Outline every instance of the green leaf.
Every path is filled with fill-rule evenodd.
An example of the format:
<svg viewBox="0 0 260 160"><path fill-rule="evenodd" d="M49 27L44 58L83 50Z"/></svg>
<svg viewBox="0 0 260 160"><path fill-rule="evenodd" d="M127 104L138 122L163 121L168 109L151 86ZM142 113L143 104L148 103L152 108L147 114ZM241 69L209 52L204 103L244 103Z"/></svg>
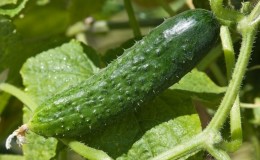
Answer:
<svg viewBox="0 0 260 160"><path fill-rule="evenodd" d="M128 151L132 144L142 136L144 132L161 123L182 115L191 114L196 112L193 106L192 102L190 98L179 94L172 89L167 90L155 99L147 104L134 111L124 113L117 119L114 122L106 124L106 126L99 129L85 136L79 140L86 142L90 147L98 148L103 150L113 157L117 157L122 154Z"/></svg>
<svg viewBox="0 0 260 160"><path fill-rule="evenodd" d="M201 127L199 117L196 114L192 115L182 116L177 118L161 124L151 129L144 134L141 139L134 143L132 147L128 152L128 153L116 159L121 160L136 159L141 160L145 160L150 159L158 155L163 152L164 152L185 141L189 139L195 135L201 132Z"/></svg>
<svg viewBox="0 0 260 160"><path fill-rule="evenodd" d="M24 160L26 159L22 156L18 155L0 155L0 160Z"/></svg>
<svg viewBox="0 0 260 160"><path fill-rule="evenodd" d="M88 58L84 53L82 48L79 42L72 40L72 41L61 46L47 51L40 54L35 57L29 58L23 66L20 72L23 78L23 83L26 87L26 92L31 95L35 98L36 103L40 104L43 101L59 91L60 92L69 86L76 84L87 78L95 73L98 69L94 65Z"/></svg>
<svg viewBox="0 0 260 160"><path fill-rule="evenodd" d="M9 1L11 0L7 1L9 0L4 0L6 1L0 2L2 5L0 5L0 7L4 6L4 5L8 5L13 3L14 4L16 4L16 5L13 6L11 5L11 7L6 7L0 8L0 15L7 15L11 17L13 17L19 13L25 6L28 1L29 0L21 0L19 4L18 5L17 2L17 0Z"/></svg>
<svg viewBox="0 0 260 160"><path fill-rule="evenodd" d="M8 69L9 71L8 77L6 81L14 84L18 84L20 85L21 80L19 75L19 71L22 65L27 58L45 50L48 48L58 45L66 40L64 36L58 35L41 38L38 37L32 41L24 38L22 36L18 31L10 19L0 15L0 71L1 72L4 70Z"/></svg>
<svg viewBox="0 0 260 160"><path fill-rule="evenodd" d="M9 69L9 77L13 77L13 71L16 66L17 65L8 65L12 62L8 61L8 56L13 57L9 54L12 47L16 47L17 48L16 42L20 40L20 38L19 36L16 32L15 26L13 24L11 20L5 17L0 15L0 54L0 71L1 73L4 69L5 70ZM5 77L4 80L6 79ZM14 64L16 64L15 62Z"/></svg>
<svg viewBox="0 0 260 160"><path fill-rule="evenodd" d="M54 138L45 138L29 131L26 136L26 138L27 144L23 145L23 153L26 160L30 160L34 159L41 160L48 160L52 158L56 155L56 147L58 143L58 141ZM30 113L28 114L28 109L25 109L24 114L25 115L29 115ZM28 118L27 116L26 119Z"/></svg>
<svg viewBox="0 0 260 160"><path fill-rule="evenodd" d="M211 101L218 100L222 97L226 90L226 88L217 86L206 74L195 69L194 70L186 75L177 83L170 88L173 89L179 92L197 99L201 99L207 101Z"/></svg>
<svg viewBox="0 0 260 160"><path fill-rule="evenodd" d="M7 5L14 4L16 4L18 0L1 0L0 3L0 7Z"/></svg>
<svg viewBox="0 0 260 160"><path fill-rule="evenodd" d="M41 6L37 5L33 2L28 3L28 9L22 12L21 16L14 19L14 23L16 26L18 31L28 39L35 38L35 39L39 39L44 37L48 37L52 35L60 34L64 34L66 31L67 27L69 27L70 23L70 14L66 8L64 2L62 1L58 3L57 1L53 1L48 4L49 5Z"/></svg>
<svg viewBox="0 0 260 160"><path fill-rule="evenodd" d="M79 42L72 40L72 41L61 46L47 51L43 52L35 57L28 59L21 69L21 73L23 78L24 85L26 86L26 92L39 104L46 99L56 93L59 92L68 87L84 80L93 74L98 70L92 63L84 53L82 48ZM34 133L30 132L26 136L26 138L29 143L23 145L23 149L25 157L29 160L34 159L48 160L56 155L56 148L58 141L54 138L45 138ZM24 123L28 122L30 118L32 113L26 108L24 108Z"/></svg>

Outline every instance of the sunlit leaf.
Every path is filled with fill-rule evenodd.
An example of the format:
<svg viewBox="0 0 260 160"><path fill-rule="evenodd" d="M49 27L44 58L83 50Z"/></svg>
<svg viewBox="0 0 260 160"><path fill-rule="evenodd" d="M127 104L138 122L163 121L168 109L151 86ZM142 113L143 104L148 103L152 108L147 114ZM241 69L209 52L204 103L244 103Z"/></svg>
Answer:
<svg viewBox="0 0 260 160"><path fill-rule="evenodd" d="M194 69L180 80L179 82L171 87L171 89L173 89L177 91L186 95L192 96L192 97L201 99L203 100L212 101L222 97L226 90L226 88L217 86L206 74L195 69Z"/></svg>
<svg viewBox="0 0 260 160"><path fill-rule="evenodd" d="M26 92L39 104L46 99L56 93L61 91L66 88L70 86L78 83L95 73L97 69L84 53L80 43L74 40L61 46L53 49L51 49L27 60L23 66L21 72L23 79L24 84L26 87ZM24 154L27 160L35 159L48 160L56 155L56 148L58 141L54 138L45 138L29 131L26 138L29 143L23 145ZM32 114L27 108L24 108L24 123L26 123L30 118Z"/></svg>
<svg viewBox="0 0 260 160"><path fill-rule="evenodd" d="M68 87L68 86L76 84L90 76L97 71L97 69L84 53L82 48L79 42L73 40L69 43L63 45L54 49L49 50L40 54L35 57L29 58L23 66L21 72L23 78L23 82L26 87L26 92L35 97L38 104L59 91L61 91Z"/></svg>
<svg viewBox="0 0 260 160"><path fill-rule="evenodd" d="M130 150L124 155L116 159L121 160L136 159L141 160L145 160L150 159L160 154L189 139L197 134L201 132L201 128L200 121L198 116L194 114L195 115L186 116L182 116L177 118L161 124L151 129L144 134L139 140L135 142ZM202 159L197 157L193 159L195 160Z"/></svg>

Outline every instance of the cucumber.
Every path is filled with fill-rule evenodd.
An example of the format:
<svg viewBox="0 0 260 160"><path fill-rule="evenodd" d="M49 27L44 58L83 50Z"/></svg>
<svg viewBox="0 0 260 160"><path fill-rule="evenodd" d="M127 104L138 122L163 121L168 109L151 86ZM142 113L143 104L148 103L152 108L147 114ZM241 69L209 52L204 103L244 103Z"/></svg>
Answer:
<svg viewBox="0 0 260 160"><path fill-rule="evenodd" d="M116 60L112 62L105 68L82 83L68 89L63 92L57 94L42 104L28 123L28 128L35 133L45 136L73 138L79 137L97 128L102 127L111 121L115 120L122 112L126 112L140 106L154 98L157 95L178 81L198 63L209 51L218 39L219 31L219 25L213 14L209 11L201 9L186 11L165 21L132 47L128 49Z"/></svg>

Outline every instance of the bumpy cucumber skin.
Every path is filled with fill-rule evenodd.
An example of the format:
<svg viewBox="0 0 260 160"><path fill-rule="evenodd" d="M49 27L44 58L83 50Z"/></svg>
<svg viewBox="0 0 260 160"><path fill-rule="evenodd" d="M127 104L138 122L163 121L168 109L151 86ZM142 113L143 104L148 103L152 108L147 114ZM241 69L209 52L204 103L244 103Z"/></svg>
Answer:
<svg viewBox="0 0 260 160"><path fill-rule="evenodd" d="M73 138L82 136L92 130L103 126L121 113L139 106L150 100L173 84L177 82L199 62L207 53L217 41L219 33L219 24L211 12L201 9L196 10L190 10L168 19L129 49L125 50L124 54L105 68L82 83L56 95L40 106L40 108L34 115L28 124L29 129L34 132L44 136L63 137Z"/></svg>

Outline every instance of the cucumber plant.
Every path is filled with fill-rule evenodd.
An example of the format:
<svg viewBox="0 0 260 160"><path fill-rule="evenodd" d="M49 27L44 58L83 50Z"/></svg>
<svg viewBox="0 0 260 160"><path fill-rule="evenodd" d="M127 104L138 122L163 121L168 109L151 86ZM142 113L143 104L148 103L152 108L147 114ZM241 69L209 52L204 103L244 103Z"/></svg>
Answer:
<svg viewBox="0 0 260 160"><path fill-rule="evenodd" d="M18 144L24 144L29 147L30 143L26 144L26 138L33 134L36 139L43 139L51 137L52 141L46 140L40 142L42 146L48 141L52 155L44 159L57 158L61 144L57 142L58 140L78 153L88 159L113 159L109 156L119 159L151 159L156 160L185 158L202 159L202 157L190 157L201 151L206 151L216 159L230 159L229 153L237 150L242 144L242 132L240 110L240 106L245 106L240 99L245 100L245 97L239 98L239 92L244 90L240 88L249 61L255 36L259 28L260 14L260 2L256 3L246 2L241 5L240 11L223 6L223 0L210 0L209 2L212 12L202 9L188 10L166 20L133 46L125 50L123 54L104 68L98 71L88 71L87 75L81 76L83 67L73 68L72 63L61 64L50 61L46 62L37 61L41 57L31 58L26 62L25 66L38 62L41 69L35 69L34 73L38 71L34 76L22 71L24 77L44 77L33 82L33 87L25 88L29 95L8 84L0 83L0 89L10 93L19 98L32 110L22 126L11 134L7 140L7 148L11 147L11 139L17 136ZM88 135L94 135L111 125L119 123L121 117L130 114L137 114L136 112L142 111L142 106L152 103L157 98L168 88L173 85L170 89L179 93L172 95L180 95L183 100L191 99L200 100L202 93L196 95L192 90L176 86L178 81L196 66L202 60L199 66L205 66L210 63L210 69L218 81L228 83L224 96L217 108L210 108L216 110L212 119L207 121L207 126L201 131L198 115L174 117L174 119L164 123L160 120L157 126L153 125L144 131L148 132L129 136L133 139L132 146L125 147L123 155L119 157L105 150L110 156L100 150L91 148L76 140L84 141ZM124 0L130 25L136 37L140 37L141 32L131 4L129 0ZM225 71L227 76L222 75L216 62L209 61L221 53L221 47L215 45L220 34L226 65ZM73 77L63 80L64 84L55 86L57 93L50 86L58 82L60 77L55 75L59 69L65 69L71 73L75 70ZM81 61L88 59L84 56L76 58L67 53L66 47L59 48L63 54L62 58L54 59L58 62ZM5 39L5 43L0 42L0 46L7 46L6 53L12 52L8 45L14 38L8 38L9 30L0 29L1 41ZM242 41L237 60L235 56L236 50L233 45L233 40L237 39L229 30L233 33L241 35ZM175 15L174 10L163 1L158 0L156 4L161 4L169 15ZM226 139L223 128L230 116L230 140ZM254 121L245 120L246 123L258 124L259 113L255 107L252 111L255 117ZM45 67L44 63L55 66L52 74L47 75L43 72ZM39 89L38 83L49 88L49 95ZM26 160L29 159L28 149L24 151ZM259 159L260 152L256 150L255 159ZM24 7L27 0L22 0L19 4ZM257 134L250 132L258 143ZM30 147L35 151L40 152L40 148ZM72 48L68 51L78 51L78 47ZM14 13L16 14L22 9L19 7ZM30 91L30 89L40 92L36 94ZM224 5L232 5L231 1ZM206 94L210 100L211 94ZM195 6L200 2L194 1ZM94 69L92 62L89 66ZM6 19L0 23L7 23ZM104 149L97 144L97 148ZM67 80L71 85L65 84ZM5 11L0 9L0 14ZM193 6L189 0L189 6ZM207 3L203 0L203 6ZM11 15L7 11L5 15ZM164 103L170 103L166 99ZM21 20L17 20L18 25ZM122 121L127 122L127 118ZM156 112L155 115L161 112Z"/></svg>
<svg viewBox="0 0 260 160"><path fill-rule="evenodd" d="M168 19L132 47L126 50L123 55L111 63L107 67L85 81L62 92L54 96L39 107L27 125L30 130L44 136L65 137L73 138L81 136L96 128L102 127L106 123L121 113L138 106L142 105L175 83L195 66L206 54L217 41L219 33L219 25L213 14L205 10L198 9L184 12L172 18Z"/></svg>

